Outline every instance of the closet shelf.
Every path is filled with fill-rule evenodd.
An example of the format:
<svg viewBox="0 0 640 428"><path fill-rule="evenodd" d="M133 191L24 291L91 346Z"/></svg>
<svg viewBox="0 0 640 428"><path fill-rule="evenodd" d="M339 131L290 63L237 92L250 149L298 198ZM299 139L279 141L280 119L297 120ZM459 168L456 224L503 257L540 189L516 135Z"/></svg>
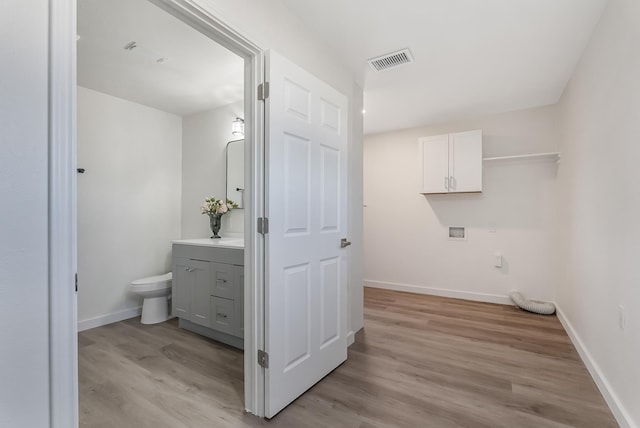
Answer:
<svg viewBox="0 0 640 428"><path fill-rule="evenodd" d="M489 157L483 158L483 161L488 162L513 161L526 160L556 161L560 160L560 154L556 152L551 152L549 153L541 153L518 155L509 156Z"/></svg>

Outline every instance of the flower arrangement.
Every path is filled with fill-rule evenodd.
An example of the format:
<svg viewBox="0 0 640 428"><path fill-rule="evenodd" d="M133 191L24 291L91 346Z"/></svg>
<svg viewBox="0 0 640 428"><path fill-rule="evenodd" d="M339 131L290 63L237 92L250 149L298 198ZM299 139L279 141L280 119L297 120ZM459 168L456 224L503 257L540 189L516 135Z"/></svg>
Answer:
<svg viewBox="0 0 640 428"><path fill-rule="evenodd" d="M204 203L201 207L202 214L213 215L219 214L221 215L226 213L230 211L235 208L238 208L238 204L228 198L226 201L212 197L208 197L210 198L206 198Z"/></svg>
<svg viewBox="0 0 640 428"><path fill-rule="evenodd" d="M211 229L213 233L212 239L215 238L220 238L219 233L221 226L221 219L223 215L235 208L238 208L238 204L229 199L225 201L213 197L205 198L205 203L201 206L201 213L209 215Z"/></svg>

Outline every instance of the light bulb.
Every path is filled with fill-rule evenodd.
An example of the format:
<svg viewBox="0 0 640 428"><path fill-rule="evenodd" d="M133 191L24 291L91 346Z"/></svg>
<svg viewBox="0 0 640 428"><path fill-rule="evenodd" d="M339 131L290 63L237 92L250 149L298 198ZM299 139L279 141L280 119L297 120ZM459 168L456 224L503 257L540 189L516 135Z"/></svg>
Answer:
<svg viewBox="0 0 640 428"><path fill-rule="evenodd" d="M240 118L236 118L232 123L232 134L237 137L244 137L244 120Z"/></svg>

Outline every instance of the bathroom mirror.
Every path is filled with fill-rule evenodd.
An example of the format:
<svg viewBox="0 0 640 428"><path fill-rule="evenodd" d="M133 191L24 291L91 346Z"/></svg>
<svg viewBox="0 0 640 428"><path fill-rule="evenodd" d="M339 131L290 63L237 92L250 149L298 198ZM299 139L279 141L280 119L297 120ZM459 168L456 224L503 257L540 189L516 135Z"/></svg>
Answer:
<svg viewBox="0 0 640 428"><path fill-rule="evenodd" d="M244 208L244 140L236 140L228 143L226 149L226 198L238 203L238 208Z"/></svg>

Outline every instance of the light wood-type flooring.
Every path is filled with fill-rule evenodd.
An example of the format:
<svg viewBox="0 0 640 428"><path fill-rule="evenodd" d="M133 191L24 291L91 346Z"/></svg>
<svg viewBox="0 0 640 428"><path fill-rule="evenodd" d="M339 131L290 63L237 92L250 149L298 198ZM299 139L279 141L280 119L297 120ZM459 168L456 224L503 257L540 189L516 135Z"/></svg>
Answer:
<svg viewBox="0 0 640 428"><path fill-rule="evenodd" d="M135 318L79 333L80 427L195 427L419 427L518 428L617 427L616 423L557 318L525 313L513 307L372 289L365 289L365 327L349 350L350 359L269 422L243 413L243 352L177 328L175 320L155 325L143 325Z"/></svg>

